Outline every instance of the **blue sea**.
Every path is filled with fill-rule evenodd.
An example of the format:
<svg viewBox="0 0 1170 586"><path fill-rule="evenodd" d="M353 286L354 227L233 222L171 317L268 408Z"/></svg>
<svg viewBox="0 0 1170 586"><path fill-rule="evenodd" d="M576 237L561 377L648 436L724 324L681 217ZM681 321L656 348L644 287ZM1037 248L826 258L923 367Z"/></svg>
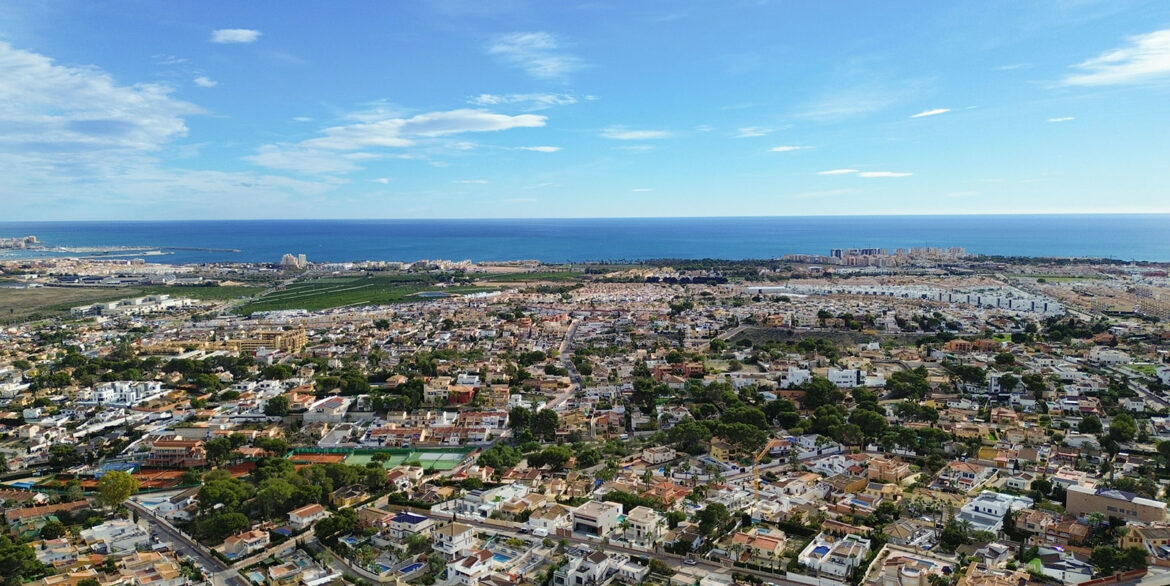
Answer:
<svg viewBox="0 0 1170 586"><path fill-rule="evenodd" d="M287 220L71 222L0 222L0 238L36 235L45 246L174 248L148 260L167 263L278 262L284 253L306 254L310 261L401 260L440 259L481 261L533 259L550 263L685 258L753 259L774 258L791 253L826 254L833 248L965 247L971 253L994 255L1088 257L1127 260L1170 261L1170 214L1118 215L873 216L479 220ZM0 259L61 255L0 250ZM181 249L234 249L238 252Z"/></svg>

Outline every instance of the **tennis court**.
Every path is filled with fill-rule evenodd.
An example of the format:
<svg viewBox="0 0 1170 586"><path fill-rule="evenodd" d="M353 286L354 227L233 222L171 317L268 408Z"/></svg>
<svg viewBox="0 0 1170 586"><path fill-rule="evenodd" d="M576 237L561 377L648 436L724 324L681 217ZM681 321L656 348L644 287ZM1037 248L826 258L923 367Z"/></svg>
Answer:
<svg viewBox="0 0 1170 586"><path fill-rule="evenodd" d="M447 471L456 467L472 452L474 448L362 449L344 451L335 449L322 449L318 451L308 448L294 450L290 457L295 462L321 460L342 461L349 465L364 467L375 460L375 454L386 454L385 458L381 463L387 470L403 464L420 466L428 470Z"/></svg>

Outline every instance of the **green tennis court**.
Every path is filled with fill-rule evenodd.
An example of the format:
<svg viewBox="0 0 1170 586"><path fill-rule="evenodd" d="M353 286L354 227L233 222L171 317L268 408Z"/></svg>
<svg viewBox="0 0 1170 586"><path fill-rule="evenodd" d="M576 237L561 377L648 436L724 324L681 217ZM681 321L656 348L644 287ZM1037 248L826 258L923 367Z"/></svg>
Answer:
<svg viewBox="0 0 1170 586"><path fill-rule="evenodd" d="M471 448L401 449L357 449L351 450L332 448L298 448L289 456L294 458L298 454L324 453L345 454L344 463L363 467L375 460L375 454L385 454L385 459L379 458L383 466L388 469L404 464L421 466L427 470L447 471L457 467L475 449Z"/></svg>

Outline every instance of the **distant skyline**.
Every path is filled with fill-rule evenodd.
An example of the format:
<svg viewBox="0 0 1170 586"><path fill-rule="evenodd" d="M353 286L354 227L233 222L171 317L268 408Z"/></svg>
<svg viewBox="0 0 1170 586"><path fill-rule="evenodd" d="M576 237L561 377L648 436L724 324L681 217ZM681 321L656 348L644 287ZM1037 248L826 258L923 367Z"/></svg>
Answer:
<svg viewBox="0 0 1170 586"><path fill-rule="evenodd" d="M447 0L423 3L131 2L62 1L6 4L0 24L0 220L125 220L291 218L515 218L1062 213L1170 213L1170 4L1163 1L910 2L556 2Z"/></svg>

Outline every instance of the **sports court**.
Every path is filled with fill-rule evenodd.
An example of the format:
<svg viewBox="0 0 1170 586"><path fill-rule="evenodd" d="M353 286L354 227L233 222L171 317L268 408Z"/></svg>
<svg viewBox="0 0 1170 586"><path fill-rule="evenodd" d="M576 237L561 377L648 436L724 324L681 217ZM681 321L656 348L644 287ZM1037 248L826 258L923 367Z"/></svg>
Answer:
<svg viewBox="0 0 1170 586"><path fill-rule="evenodd" d="M472 452L474 448L392 449L361 449L351 450L322 448L315 450L311 448L302 448L295 451L288 457L295 462L305 462L342 461L347 464L363 467L374 461L375 454L386 454L387 458L380 463L388 469L404 464L420 466L427 470L448 471L458 466Z"/></svg>

